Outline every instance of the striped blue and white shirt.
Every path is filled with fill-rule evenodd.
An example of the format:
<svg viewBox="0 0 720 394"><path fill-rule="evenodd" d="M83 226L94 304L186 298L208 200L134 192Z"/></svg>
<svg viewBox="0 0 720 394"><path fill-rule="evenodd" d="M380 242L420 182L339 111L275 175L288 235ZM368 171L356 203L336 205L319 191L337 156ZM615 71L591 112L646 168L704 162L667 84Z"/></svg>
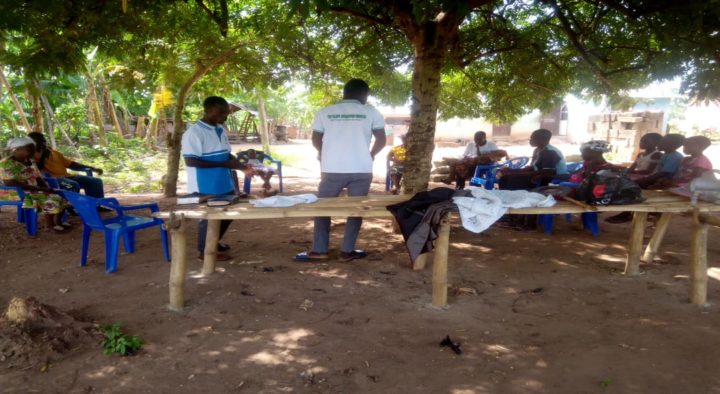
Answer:
<svg viewBox="0 0 720 394"><path fill-rule="evenodd" d="M199 120L184 133L182 140L182 151L183 157L200 159L206 161L221 162L230 159L231 149L227 135L222 125L211 125ZM223 167L199 168L187 166L187 193L222 194L234 192L231 170Z"/></svg>

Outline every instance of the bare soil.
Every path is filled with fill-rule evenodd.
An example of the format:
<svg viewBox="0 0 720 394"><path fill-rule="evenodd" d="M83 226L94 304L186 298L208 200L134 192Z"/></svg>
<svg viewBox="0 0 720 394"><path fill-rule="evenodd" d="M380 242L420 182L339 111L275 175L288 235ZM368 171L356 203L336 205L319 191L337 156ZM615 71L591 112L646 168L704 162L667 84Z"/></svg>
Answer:
<svg viewBox="0 0 720 394"><path fill-rule="evenodd" d="M218 271L209 278L199 278L200 262L192 259L186 288L187 308L182 314L167 311L169 264L163 261L157 228L139 232L137 254L120 256L119 273L105 275L102 235L93 236L88 267L79 267L81 226L66 234L43 233L30 239L7 208L0 213L0 305L5 306L12 297L34 297L82 321L100 323L123 322L127 331L142 338L146 344L136 357L105 356L99 344L50 355L47 363L16 365L0 360L0 393L296 393L701 393L720 392L720 283L720 231L711 228L709 239L709 307L701 308L688 303L689 219L674 219L657 262L642 265L644 274L633 278L622 276L629 226L602 223L600 237L596 237L560 219L552 236L537 232L520 233L494 227L479 236L455 227L451 233L449 309L430 308L431 268L418 272L411 271L400 235L393 233L390 220L366 220L358 246L372 253L367 259L349 263L304 264L291 261L293 254L309 248L313 221L302 219L235 222L224 239L232 248L233 262L218 263ZM158 201L168 209L174 202L155 195L119 197L125 203ZM312 182L288 178L289 191L312 190ZM448 335L462 346L461 356L438 344ZM343 221L335 221L333 245L339 245ZM373 192L382 193L382 184L375 184Z"/></svg>

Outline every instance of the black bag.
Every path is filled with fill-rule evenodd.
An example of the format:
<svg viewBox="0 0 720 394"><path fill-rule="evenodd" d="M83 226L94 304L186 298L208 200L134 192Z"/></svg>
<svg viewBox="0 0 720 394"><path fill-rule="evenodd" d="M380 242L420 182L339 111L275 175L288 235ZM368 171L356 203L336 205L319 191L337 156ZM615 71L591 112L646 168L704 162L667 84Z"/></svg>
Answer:
<svg viewBox="0 0 720 394"><path fill-rule="evenodd" d="M606 169L592 174L584 180L576 190L574 198L592 205L621 205L639 203L643 201L642 190L640 186L628 178L625 171Z"/></svg>

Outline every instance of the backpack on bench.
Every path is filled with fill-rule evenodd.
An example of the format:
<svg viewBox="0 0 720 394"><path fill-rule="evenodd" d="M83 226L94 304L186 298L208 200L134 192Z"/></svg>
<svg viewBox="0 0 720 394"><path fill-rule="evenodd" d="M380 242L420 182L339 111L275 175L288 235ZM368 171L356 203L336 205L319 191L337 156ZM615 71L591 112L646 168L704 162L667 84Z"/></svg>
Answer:
<svg viewBox="0 0 720 394"><path fill-rule="evenodd" d="M625 171L606 169L592 174L583 181L578 187L575 192L575 198L592 205L621 205L639 203L643 201L642 190L639 185L628 178Z"/></svg>

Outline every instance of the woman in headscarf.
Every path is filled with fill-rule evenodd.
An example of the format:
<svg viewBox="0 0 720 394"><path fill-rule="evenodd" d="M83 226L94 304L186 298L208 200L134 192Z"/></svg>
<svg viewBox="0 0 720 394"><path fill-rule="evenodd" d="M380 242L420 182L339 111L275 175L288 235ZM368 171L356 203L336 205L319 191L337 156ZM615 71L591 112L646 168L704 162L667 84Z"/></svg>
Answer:
<svg viewBox="0 0 720 394"><path fill-rule="evenodd" d="M611 151L611 146L607 141L599 140L591 140L581 145L580 149L583 161L583 167L579 170L570 175L570 182L577 183L582 183L584 179L588 177L592 174L604 169L608 169L617 168L617 166L607 162L603 155L606 153Z"/></svg>
<svg viewBox="0 0 720 394"><path fill-rule="evenodd" d="M65 201L54 189L50 188L43 178L41 173L33 161L31 160L35 152L35 145L33 140L27 137L9 139L7 145L8 157L0 161L0 179L6 186L16 186L22 188L25 193L23 208L31 208L41 210L45 216L48 229L57 232L63 232L65 228L62 223L60 214L65 206Z"/></svg>

